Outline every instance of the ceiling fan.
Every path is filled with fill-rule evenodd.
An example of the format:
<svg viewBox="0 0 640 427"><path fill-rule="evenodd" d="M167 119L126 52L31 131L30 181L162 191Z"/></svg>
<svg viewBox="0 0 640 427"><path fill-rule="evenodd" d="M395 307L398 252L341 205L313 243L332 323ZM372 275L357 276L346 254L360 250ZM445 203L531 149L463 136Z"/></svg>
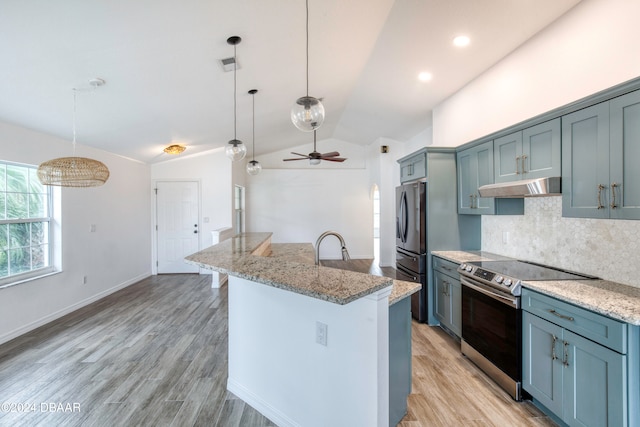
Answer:
<svg viewBox="0 0 640 427"><path fill-rule="evenodd" d="M297 158L282 159L283 161L287 161L304 160L309 159L311 165L317 165L323 160L337 162L345 162L346 158L339 157L340 153L336 151L331 152L327 153L319 153L316 149L316 132L315 129L313 133L314 137L314 144L313 151L307 155L302 154L294 152L291 153L302 157Z"/></svg>

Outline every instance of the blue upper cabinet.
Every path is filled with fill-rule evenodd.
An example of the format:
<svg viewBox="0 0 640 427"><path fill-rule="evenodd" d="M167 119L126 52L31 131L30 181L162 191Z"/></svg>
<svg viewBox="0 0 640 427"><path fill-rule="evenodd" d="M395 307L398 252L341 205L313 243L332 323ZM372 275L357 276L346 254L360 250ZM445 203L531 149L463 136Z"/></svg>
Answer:
<svg viewBox="0 0 640 427"><path fill-rule="evenodd" d="M458 213L463 214L474 214L478 215L495 213L495 203L493 198L483 198L479 196L478 189L480 186L494 183L494 166L493 141L489 141L461 151L457 153L458 187Z"/></svg>
<svg viewBox="0 0 640 427"><path fill-rule="evenodd" d="M640 219L640 168L638 164L640 157L640 90L614 99L610 101L610 149L609 162L610 166L609 173L609 217L620 219Z"/></svg>
<svg viewBox="0 0 640 427"><path fill-rule="evenodd" d="M562 172L563 216L572 217L608 218L607 201L607 191L609 176L609 102L604 102L567 115L562 118L562 149L563 163Z"/></svg>
<svg viewBox="0 0 640 427"><path fill-rule="evenodd" d="M495 183L555 176L561 176L561 146L560 119L558 118L496 139L494 141L494 151Z"/></svg>
<svg viewBox="0 0 640 427"><path fill-rule="evenodd" d="M521 179L522 138L522 130L499 138L494 140L494 163L495 167L494 176L496 183L513 181Z"/></svg>
<svg viewBox="0 0 640 427"><path fill-rule="evenodd" d="M422 149L398 160L400 167L400 179L401 183L427 178L427 163L426 159L427 153L427 149Z"/></svg>
<svg viewBox="0 0 640 427"><path fill-rule="evenodd" d="M640 170L636 163L640 155L640 91L636 91L567 115L562 117L562 172L563 216L571 217L640 219Z"/></svg>

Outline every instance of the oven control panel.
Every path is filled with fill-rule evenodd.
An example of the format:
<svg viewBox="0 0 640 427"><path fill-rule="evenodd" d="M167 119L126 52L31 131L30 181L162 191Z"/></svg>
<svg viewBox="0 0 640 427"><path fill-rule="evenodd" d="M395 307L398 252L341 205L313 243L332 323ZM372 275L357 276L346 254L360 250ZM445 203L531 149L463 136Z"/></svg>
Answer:
<svg viewBox="0 0 640 427"><path fill-rule="evenodd" d="M509 293L515 296L519 296L521 292L521 284L520 280L516 279L493 272L471 264L464 263L459 266L458 271L461 274L468 277L472 277L479 280L484 283Z"/></svg>

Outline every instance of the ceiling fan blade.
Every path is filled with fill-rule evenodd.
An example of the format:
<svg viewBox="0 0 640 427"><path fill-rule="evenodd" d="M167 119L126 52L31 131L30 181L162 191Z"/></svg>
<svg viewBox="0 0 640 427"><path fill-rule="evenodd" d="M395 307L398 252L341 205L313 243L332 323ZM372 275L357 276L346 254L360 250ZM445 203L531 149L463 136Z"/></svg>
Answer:
<svg viewBox="0 0 640 427"><path fill-rule="evenodd" d="M321 160L337 162L343 162L347 159L345 158L334 157L331 157L327 158L321 158Z"/></svg>
<svg viewBox="0 0 640 427"><path fill-rule="evenodd" d="M327 157L336 157L340 156L340 153L336 151L332 151L334 152L324 153L320 155L324 158Z"/></svg>
<svg viewBox="0 0 640 427"><path fill-rule="evenodd" d="M309 158L309 155L305 154L298 153L294 152L291 152L291 154L297 155L307 158Z"/></svg>
<svg viewBox="0 0 640 427"><path fill-rule="evenodd" d="M289 161L302 160L306 160L309 158L305 157L303 158L295 158L283 159L283 161Z"/></svg>

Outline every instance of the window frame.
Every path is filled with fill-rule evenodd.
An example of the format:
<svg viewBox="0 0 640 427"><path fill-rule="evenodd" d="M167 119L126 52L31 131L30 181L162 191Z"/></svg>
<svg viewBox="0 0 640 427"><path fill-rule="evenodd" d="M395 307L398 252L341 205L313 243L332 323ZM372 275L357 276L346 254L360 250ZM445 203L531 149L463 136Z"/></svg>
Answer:
<svg viewBox="0 0 640 427"><path fill-rule="evenodd" d="M54 205L54 199L59 199L54 196L54 190L51 186L43 185L46 192L46 216L30 218L26 217L20 218L4 218L0 219L0 225L11 224L22 224L47 223L46 242L46 255L45 266L14 274L9 275L4 277L0 277L0 289L6 288L12 286L42 277L50 275L57 272L54 249L55 243L55 215L56 209ZM35 170L38 166L4 160L0 160L0 165L5 166L4 172L7 177L6 166L13 166L27 169L27 187L29 183L30 170ZM5 188L0 193L5 193L5 213L8 201L7 194L13 192L8 190L8 182L5 181ZM27 196L33 194L45 194L39 193L26 192ZM32 242L29 241L29 249L33 248ZM9 248L2 247L0 250L8 250Z"/></svg>

